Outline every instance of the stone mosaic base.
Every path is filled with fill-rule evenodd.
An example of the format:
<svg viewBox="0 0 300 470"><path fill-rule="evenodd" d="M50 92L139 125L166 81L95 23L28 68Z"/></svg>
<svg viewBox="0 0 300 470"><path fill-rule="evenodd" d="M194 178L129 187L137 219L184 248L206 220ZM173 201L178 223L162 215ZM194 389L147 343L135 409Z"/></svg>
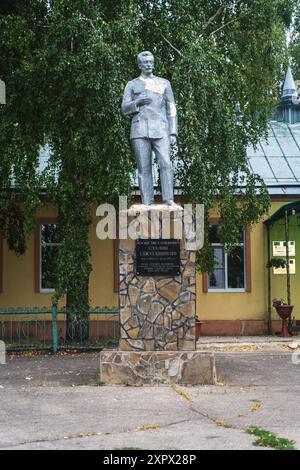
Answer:
<svg viewBox="0 0 300 470"><path fill-rule="evenodd" d="M190 352L176 351L134 352L105 350L100 353L100 380L106 384L131 385L148 385L171 384L193 385L216 384L216 375L214 354L197 351Z"/></svg>
<svg viewBox="0 0 300 470"><path fill-rule="evenodd" d="M196 288L195 278L196 270L195 265L196 253L186 249L185 239L180 241L180 275L174 277L152 276L145 277L136 275L135 270L135 240L128 239L119 241L119 260L120 276L119 295L121 334L119 349L126 351L146 351L165 350L169 351L182 350L195 350L195 316ZM152 214L148 215L145 206L139 206L149 227L151 224L151 217L156 217L161 222L165 212L171 213L170 207L157 205L151 208ZM134 219L131 215L132 208L126 212L128 223ZM171 230L175 229L171 219Z"/></svg>

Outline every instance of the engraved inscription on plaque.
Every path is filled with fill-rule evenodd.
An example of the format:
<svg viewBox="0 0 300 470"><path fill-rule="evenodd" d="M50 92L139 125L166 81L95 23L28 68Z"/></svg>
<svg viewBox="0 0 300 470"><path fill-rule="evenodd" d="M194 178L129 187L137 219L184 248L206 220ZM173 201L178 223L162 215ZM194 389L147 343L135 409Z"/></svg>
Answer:
<svg viewBox="0 0 300 470"><path fill-rule="evenodd" d="M173 239L138 239L136 242L136 274L142 276L166 276L173 277L180 274L180 241Z"/></svg>

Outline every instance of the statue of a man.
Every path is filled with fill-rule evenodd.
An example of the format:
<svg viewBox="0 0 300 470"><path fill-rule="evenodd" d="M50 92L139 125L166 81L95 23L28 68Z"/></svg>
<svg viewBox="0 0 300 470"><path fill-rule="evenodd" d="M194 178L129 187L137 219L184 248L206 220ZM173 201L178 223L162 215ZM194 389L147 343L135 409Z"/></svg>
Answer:
<svg viewBox="0 0 300 470"><path fill-rule="evenodd" d="M154 200L152 165L152 152L153 150L159 164L162 195L163 202L170 206L174 205L173 198L173 174L170 159L170 146L176 145L177 127L177 113L172 89L169 80L153 76L154 62L154 57L151 52L145 51L138 54L137 60L141 73L139 77L127 83L124 93L122 105L123 115L132 117L130 137L135 155L138 169L139 186L141 194L142 203L146 205L152 204Z"/></svg>

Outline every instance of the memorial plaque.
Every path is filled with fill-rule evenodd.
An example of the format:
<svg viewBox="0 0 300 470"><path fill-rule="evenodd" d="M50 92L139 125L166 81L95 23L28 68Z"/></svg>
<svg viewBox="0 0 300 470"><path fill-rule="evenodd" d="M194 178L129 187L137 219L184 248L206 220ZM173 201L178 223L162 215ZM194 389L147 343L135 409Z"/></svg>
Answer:
<svg viewBox="0 0 300 470"><path fill-rule="evenodd" d="M140 276L162 276L173 277L180 274L180 241L175 239L138 239L136 242L136 274Z"/></svg>

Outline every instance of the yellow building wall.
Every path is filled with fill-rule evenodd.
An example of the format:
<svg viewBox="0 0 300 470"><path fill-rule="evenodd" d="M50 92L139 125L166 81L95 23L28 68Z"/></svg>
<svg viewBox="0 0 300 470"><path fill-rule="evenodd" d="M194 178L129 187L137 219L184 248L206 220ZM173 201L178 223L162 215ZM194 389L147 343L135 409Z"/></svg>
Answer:
<svg viewBox="0 0 300 470"><path fill-rule="evenodd" d="M90 226L90 237L92 252L92 259L91 261L93 268L90 278L89 292L92 306L99 306L118 307L118 294L114 292L114 242L111 240L99 240L96 235L96 226L97 222L95 217L94 223Z"/></svg>
<svg viewBox="0 0 300 470"><path fill-rule="evenodd" d="M196 311L200 320L267 320L268 316L267 293L267 271L266 267L267 259L267 234L263 222L281 207L294 199L285 199L280 201L273 201L268 215L252 228L251 233L251 292L203 292L202 279L202 274L198 272L196 283ZM286 299L286 275L274 275L272 271L271 278L271 290L272 298L277 297L281 297ZM300 302L297 306L297 285L300 286L300 263L299 265L299 275L291 276L291 281L292 299L295 303L293 314L296 319L300 319ZM272 320L278 320L279 318L274 308L272 308ZM291 239L295 239L292 228L296 224L291 220ZM299 232L299 241L298 245L296 240L296 256L298 247L300 251L300 228L297 227ZM274 233L275 239L284 240L284 233L282 230L281 238L277 238Z"/></svg>
<svg viewBox="0 0 300 470"><path fill-rule="evenodd" d="M33 233L27 241L27 250L24 255L18 256L8 249L6 241L3 241L3 291L0 295L0 308L35 307L51 307L52 293L35 293L35 256L34 235ZM90 239L92 251L92 261L93 270L90 277L90 283L89 290L91 306L107 306L112 307L118 305L118 295L114 291L114 245L112 240L99 240L96 236L96 215L94 221L90 228ZM49 205L40 208L37 213L37 218L52 218L57 216L57 212L53 206ZM64 298L60 304L64 305Z"/></svg>
<svg viewBox="0 0 300 470"><path fill-rule="evenodd" d="M250 235L251 239L251 292L203 292L202 283L202 274L197 274L196 309L198 316L201 320L262 320L266 318L267 307L266 300L266 283L264 253L264 243L263 224L259 222L252 230Z"/></svg>
<svg viewBox="0 0 300 470"><path fill-rule="evenodd" d="M0 295L0 308L35 307L39 307L46 306L48 309L51 305L51 294L41 293L35 293L35 272L34 233L27 241L27 249L25 254L21 256L15 255L12 251L8 250L6 240L3 240L3 291ZM56 217L57 213L54 207L50 205L41 207L37 213L37 217Z"/></svg>
<svg viewBox="0 0 300 470"><path fill-rule="evenodd" d="M267 258L266 251L266 231L261 221L251 230L251 278L252 290L248 293L212 292L204 293L202 287L202 275L197 273L197 301L196 310L201 320L267 320L267 271L265 267ZM34 234L28 241L26 254L19 257L7 249L6 241L3 242L3 293L0 293L0 308L17 307L50 306L52 294L46 293L35 293L34 286ZM91 306L104 306L113 307L118 305L118 295L114 291L114 244L112 240L100 241L96 235L96 228L97 220L94 214L94 221L90 228L90 238L92 253L92 262L93 270L91 274L89 290ZM272 275L273 290L272 296L286 297L285 284L285 276L276 277ZM39 209L37 217L56 217L56 210L49 205ZM270 215L290 200L272 202ZM296 276L292 281L293 296L297 288ZM300 318L300 308L296 305L294 311L296 318ZM273 308L273 319L278 319L276 313ZM300 281L300 264L299 266L299 283ZM294 298L296 304L295 293Z"/></svg>

